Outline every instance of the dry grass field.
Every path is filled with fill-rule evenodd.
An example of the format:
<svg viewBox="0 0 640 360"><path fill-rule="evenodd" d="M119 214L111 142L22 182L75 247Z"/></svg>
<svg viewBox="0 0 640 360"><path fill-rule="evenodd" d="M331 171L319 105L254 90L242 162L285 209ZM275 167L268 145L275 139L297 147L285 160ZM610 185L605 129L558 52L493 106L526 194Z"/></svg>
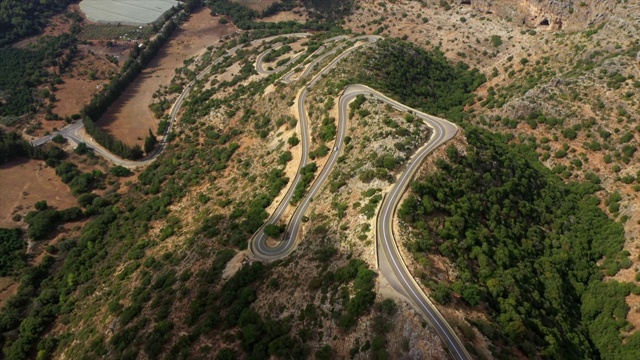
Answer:
<svg viewBox="0 0 640 360"><path fill-rule="evenodd" d="M0 212L0 227L9 228L16 228L19 224L11 219L16 214L24 215L33 208L36 201L46 200L49 206L60 209L64 209L76 205L76 200L67 187L55 173L54 169L46 166L42 161L21 159L0 165Z"/></svg>
<svg viewBox="0 0 640 360"><path fill-rule="evenodd" d="M202 53L208 46L217 44L220 38L232 33L236 30L235 26L228 24L224 25L219 23L219 17L211 17L209 9L201 9L192 16L175 34L172 38L159 52L149 65L125 91L100 120L98 124L103 130L130 145L141 144L150 129L155 132L157 128L157 122L148 106L152 103L154 92L164 85L169 85L175 73L175 69L182 66L184 60Z"/></svg>
<svg viewBox="0 0 640 360"><path fill-rule="evenodd" d="M238 3L242 5L257 11L261 11L265 9L273 3L277 2L279 0L235 0L234 2Z"/></svg>

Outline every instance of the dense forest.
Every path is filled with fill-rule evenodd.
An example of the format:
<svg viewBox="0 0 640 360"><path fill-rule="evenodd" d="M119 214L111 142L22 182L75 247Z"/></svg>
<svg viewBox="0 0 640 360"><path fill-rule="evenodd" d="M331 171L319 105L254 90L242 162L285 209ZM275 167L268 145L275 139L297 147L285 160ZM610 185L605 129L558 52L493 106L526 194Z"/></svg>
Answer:
<svg viewBox="0 0 640 360"><path fill-rule="evenodd" d="M360 72L357 82L365 83L382 92L400 99L407 105L435 115L442 114L451 120L461 120L463 116L463 107L466 101L473 97L472 92L480 85L486 81L485 76L476 69L470 69L467 64L460 62L452 66L442 52L437 49L429 52L407 42L396 39L387 39L378 42L376 48L368 51L365 56L365 67L367 71Z"/></svg>
<svg viewBox="0 0 640 360"><path fill-rule="evenodd" d="M45 84L52 88L61 81L58 76L69 64L71 58L76 51L77 40L73 35L64 34L56 37L46 36L41 38L33 45L25 49L9 47L0 48L0 71L3 75L0 79L0 93L3 99L0 103L0 116L20 116L27 113L33 113L36 109L34 90L36 86ZM50 67L54 70L50 72L46 69Z"/></svg>
<svg viewBox="0 0 640 360"><path fill-rule="evenodd" d="M15 275L27 265L25 252L26 248L26 242L23 238L21 229L8 229L0 228L0 276L6 276Z"/></svg>
<svg viewBox="0 0 640 360"><path fill-rule="evenodd" d="M564 183L534 159L531 148L505 144L501 137L482 130L469 128L466 134L468 146L462 154L451 144L446 151L448 160L437 160L438 171L413 183L409 197L402 204L398 212L401 221L410 225L414 240L408 246L417 258L426 259L424 254L435 253L448 257L456 267L459 276L450 284L439 284L434 280L424 279L434 291L434 298L441 303L450 302L454 293L470 307L489 308L493 318L490 323L479 321L475 324L494 343L505 342L517 347L530 357L628 359L637 358L640 348L640 333L633 334L623 343L619 332L628 325L625 319L628 309L623 298L631 292L638 293L640 289L631 284L620 284L614 281L602 282L603 274L597 263L602 258L624 264L629 254L621 251L625 239L622 225L611 220L598 207L599 200L590 194L600 189L595 183Z"/></svg>
<svg viewBox="0 0 640 360"><path fill-rule="evenodd" d="M353 5L354 0L302 0L302 2L310 13L311 15L320 20L335 21L339 20L346 16L350 15Z"/></svg>
<svg viewBox="0 0 640 360"><path fill-rule="evenodd" d="M35 35L43 29L52 16L65 10L69 4L79 2L79 0L4 0L0 2L0 47L10 44L27 36Z"/></svg>
<svg viewBox="0 0 640 360"><path fill-rule="evenodd" d="M33 146L18 134L13 132L5 132L0 128L0 164L5 163L20 157L25 157L35 159L45 159L45 152L41 149Z"/></svg>

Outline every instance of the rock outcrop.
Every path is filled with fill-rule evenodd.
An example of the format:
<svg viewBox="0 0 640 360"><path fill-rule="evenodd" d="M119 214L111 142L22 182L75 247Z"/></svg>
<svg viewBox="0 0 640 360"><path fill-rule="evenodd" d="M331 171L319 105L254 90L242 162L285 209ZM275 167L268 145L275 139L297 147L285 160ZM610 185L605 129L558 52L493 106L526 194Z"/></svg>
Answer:
<svg viewBox="0 0 640 360"><path fill-rule="evenodd" d="M469 5L483 12L496 14L502 17L509 18L513 21L532 28L553 29L582 30L589 26L604 20L611 14L613 9L617 4L615 0L521 0L458 0L461 5Z"/></svg>

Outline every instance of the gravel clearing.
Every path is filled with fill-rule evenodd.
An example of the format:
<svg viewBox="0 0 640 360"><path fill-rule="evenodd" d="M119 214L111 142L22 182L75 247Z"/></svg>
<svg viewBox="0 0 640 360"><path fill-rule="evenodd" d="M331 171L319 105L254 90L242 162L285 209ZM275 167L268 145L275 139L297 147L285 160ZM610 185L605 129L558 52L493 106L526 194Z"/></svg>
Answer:
<svg viewBox="0 0 640 360"><path fill-rule="evenodd" d="M143 25L151 23L158 19L168 10L173 6L178 4L178 0L83 0L80 4L80 9L90 21L100 23L119 23L129 25Z"/></svg>

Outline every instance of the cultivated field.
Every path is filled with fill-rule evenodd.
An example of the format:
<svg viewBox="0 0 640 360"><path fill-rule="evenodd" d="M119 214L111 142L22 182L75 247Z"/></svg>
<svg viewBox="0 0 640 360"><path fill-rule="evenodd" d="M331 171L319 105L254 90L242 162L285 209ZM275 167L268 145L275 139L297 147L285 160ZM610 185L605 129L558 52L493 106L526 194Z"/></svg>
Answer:
<svg viewBox="0 0 640 360"><path fill-rule="evenodd" d="M83 40L118 40L118 39L126 41L145 39L149 38L153 33L153 26L132 26L124 25L102 24L85 24L77 38Z"/></svg>
<svg viewBox="0 0 640 360"><path fill-rule="evenodd" d="M93 22L104 23L118 23L132 25L142 25L152 23L162 16L170 8L178 4L177 0L83 0L80 4L80 9L89 20Z"/></svg>
<svg viewBox="0 0 640 360"><path fill-rule="evenodd" d="M223 25L219 23L219 17L211 17L209 9L202 9L193 15L175 34L172 38L159 52L149 65L125 91L100 120L98 124L102 129L130 145L143 144L143 140L148 134L149 129L155 132L157 128L157 122L148 106L153 102L153 93L164 85L169 85L175 73L175 69L182 66L184 60L202 53L207 46L216 45L221 37L232 33L237 29L231 24Z"/></svg>

